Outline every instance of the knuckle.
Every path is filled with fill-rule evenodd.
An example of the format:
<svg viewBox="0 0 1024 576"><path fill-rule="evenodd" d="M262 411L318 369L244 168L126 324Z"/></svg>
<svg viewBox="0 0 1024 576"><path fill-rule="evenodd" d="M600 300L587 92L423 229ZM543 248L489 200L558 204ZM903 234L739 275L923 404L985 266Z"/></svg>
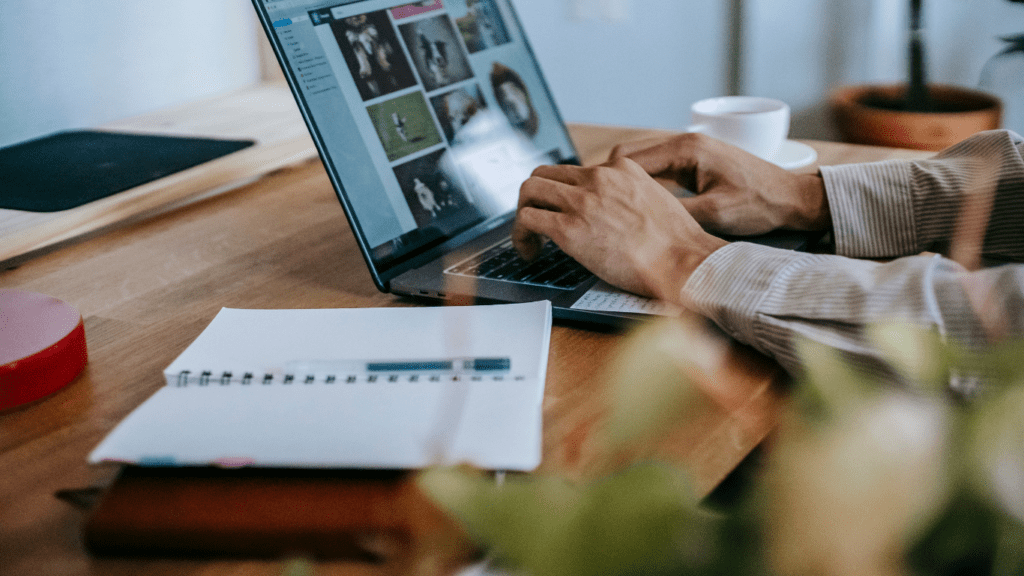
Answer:
<svg viewBox="0 0 1024 576"><path fill-rule="evenodd" d="M549 181L543 178L536 176L531 176L520 185L520 192L521 196L526 196L532 198L543 197L550 188Z"/></svg>
<svg viewBox="0 0 1024 576"><path fill-rule="evenodd" d="M538 210L531 207L525 207L518 210L514 227L514 231L519 238L526 238L536 232L539 224L538 215Z"/></svg>
<svg viewBox="0 0 1024 576"><path fill-rule="evenodd" d="M622 162L622 158L611 161L610 163L594 167L592 170L592 176L596 182L601 183L609 181L615 175L616 167Z"/></svg>
<svg viewBox="0 0 1024 576"><path fill-rule="evenodd" d="M610 167L614 169L619 170L627 168L636 163L624 156L620 156L612 160L609 164Z"/></svg>
<svg viewBox="0 0 1024 576"><path fill-rule="evenodd" d="M688 133L682 134L677 137L677 143L682 147L692 149L703 149L710 145L713 140L711 137L706 134L697 132L692 132Z"/></svg>
<svg viewBox="0 0 1024 576"><path fill-rule="evenodd" d="M518 206L520 209L529 204L531 198L536 184L533 180L533 177L523 182L520 187L519 194Z"/></svg>
<svg viewBox="0 0 1024 576"><path fill-rule="evenodd" d="M546 237L553 241L556 245L563 246L567 237L565 231L560 227L554 227L545 234Z"/></svg>

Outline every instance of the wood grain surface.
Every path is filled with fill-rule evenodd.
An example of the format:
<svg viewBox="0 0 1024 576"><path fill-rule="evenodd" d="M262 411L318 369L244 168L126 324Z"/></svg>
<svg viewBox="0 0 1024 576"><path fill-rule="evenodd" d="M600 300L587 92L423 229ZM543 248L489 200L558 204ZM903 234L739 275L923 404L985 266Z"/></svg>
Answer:
<svg viewBox="0 0 1024 576"><path fill-rule="evenodd" d="M111 227L112 219L99 213L81 217L99 219L103 232L0 271L0 286L45 293L75 305L84 316L90 359L84 373L66 389L27 408L0 414L0 574L120 575L125 574L260 575L281 574L282 562L181 559L96 559L85 553L80 537L85 513L54 497L56 490L105 484L115 469L86 466L86 454L124 417L163 384L162 370L199 334L220 308L316 308L420 305L376 291L321 164L314 160L271 171L252 170L259 181L173 209L182 195L175 193L170 204L154 199L162 215L147 219L148 208ZM775 364L734 343L718 383L732 401L707 406L679 426L664 451L689 469L700 492L707 493L772 430L778 399ZM556 325L552 338L545 402L544 471L575 475L589 464L588 437L603 414L602 380L623 336ZM435 573L447 565L419 549L380 565L338 562L317 564L316 574ZM651 130L575 125L571 131L586 162L602 161L616 142L658 135ZM814 142L822 162L834 163L907 156L903 151ZM172 185L191 197L203 196L211 181L200 173ZM425 533L417 546L426 546L433 534ZM281 155L298 153L288 145Z"/></svg>

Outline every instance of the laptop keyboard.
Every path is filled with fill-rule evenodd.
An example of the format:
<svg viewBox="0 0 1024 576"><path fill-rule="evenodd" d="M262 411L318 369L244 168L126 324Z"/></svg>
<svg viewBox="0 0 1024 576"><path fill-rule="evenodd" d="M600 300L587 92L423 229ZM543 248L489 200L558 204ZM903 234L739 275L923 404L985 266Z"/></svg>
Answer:
<svg viewBox="0 0 1024 576"><path fill-rule="evenodd" d="M592 273L562 251L552 242L546 242L539 256L534 261L527 261L521 258L509 239L459 263L446 270L446 273L477 277L565 289L571 289L593 277Z"/></svg>

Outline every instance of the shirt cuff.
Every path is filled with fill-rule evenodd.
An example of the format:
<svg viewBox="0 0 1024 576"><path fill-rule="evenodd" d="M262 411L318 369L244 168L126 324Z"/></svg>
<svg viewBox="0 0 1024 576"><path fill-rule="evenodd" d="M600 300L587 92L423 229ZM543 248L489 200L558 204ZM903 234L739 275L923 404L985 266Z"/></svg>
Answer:
<svg viewBox="0 0 1024 576"><path fill-rule="evenodd" d="M756 325L759 309L775 280L788 268L808 255L792 251L743 242L734 242L714 252L696 269L682 289L682 301L694 311L712 320L728 334L739 341L756 346Z"/></svg>
<svg viewBox="0 0 1024 576"><path fill-rule="evenodd" d="M837 255L862 258L888 258L918 253L911 191L912 173L909 163L901 161L883 161L872 163L821 167L820 172L824 181L832 218Z"/></svg>

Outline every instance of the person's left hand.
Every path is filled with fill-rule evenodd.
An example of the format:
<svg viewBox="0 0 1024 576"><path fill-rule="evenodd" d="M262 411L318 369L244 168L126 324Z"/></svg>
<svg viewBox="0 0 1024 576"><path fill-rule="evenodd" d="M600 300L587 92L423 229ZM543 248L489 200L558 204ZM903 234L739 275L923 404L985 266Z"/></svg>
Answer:
<svg viewBox="0 0 1024 576"><path fill-rule="evenodd" d="M728 243L705 232L674 196L651 177L635 162L626 158L614 158L605 164L593 167L561 166L541 166L521 187L518 211L512 238L518 250L527 259L535 257L542 242L541 236L550 238L563 250L605 281L631 292L679 303L681 289L692 273L707 256Z"/></svg>

